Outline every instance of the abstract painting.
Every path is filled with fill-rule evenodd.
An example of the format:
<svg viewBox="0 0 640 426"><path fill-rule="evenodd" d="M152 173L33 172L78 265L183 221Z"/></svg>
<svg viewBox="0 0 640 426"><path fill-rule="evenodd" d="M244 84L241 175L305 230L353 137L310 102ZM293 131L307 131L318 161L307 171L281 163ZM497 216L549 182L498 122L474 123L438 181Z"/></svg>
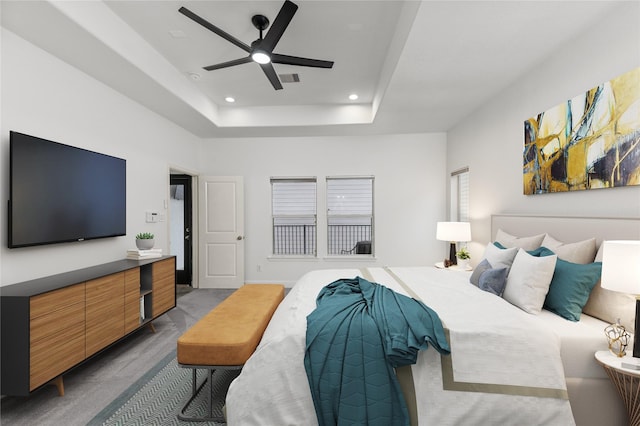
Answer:
<svg viewBox="0 0 640 426"><path fill-rule="evenodd" d="M640 185L640 68L637 68L535 116L524 122L523 183L523 191L525 195Z"/></svg>

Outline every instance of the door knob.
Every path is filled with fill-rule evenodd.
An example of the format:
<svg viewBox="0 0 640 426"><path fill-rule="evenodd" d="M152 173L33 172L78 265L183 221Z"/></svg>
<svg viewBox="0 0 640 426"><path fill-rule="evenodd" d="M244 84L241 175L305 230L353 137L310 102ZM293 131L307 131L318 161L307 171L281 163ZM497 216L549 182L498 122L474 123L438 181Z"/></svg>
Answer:
<svg viewBox="0 0 640 426"><path fill-rule="evenodd" d="M237 240L239 241L243 239L243 236L237 236Z"/></svg>

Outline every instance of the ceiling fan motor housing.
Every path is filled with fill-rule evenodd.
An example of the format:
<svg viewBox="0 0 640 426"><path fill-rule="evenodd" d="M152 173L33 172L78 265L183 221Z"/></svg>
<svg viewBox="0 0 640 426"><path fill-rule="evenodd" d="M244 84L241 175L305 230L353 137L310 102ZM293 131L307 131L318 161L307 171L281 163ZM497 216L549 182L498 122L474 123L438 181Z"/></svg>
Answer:
<svg viewBox="0 0 640 426"><path fill-rule="evenodd" d="M255 28L257 28L261 32L266 29L269 25L269 21L267 17L263 15L257 14L259 15L254 15L251 20ZM262 34L260 34L260 38L262 38Z"/></svg>

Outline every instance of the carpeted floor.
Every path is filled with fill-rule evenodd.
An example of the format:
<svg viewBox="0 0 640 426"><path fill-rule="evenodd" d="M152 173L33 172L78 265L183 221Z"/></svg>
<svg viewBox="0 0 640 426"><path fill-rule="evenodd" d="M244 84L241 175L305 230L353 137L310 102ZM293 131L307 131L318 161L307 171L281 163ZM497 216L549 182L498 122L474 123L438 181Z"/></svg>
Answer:
<svg viewBox="0 0 640 426"><path fill-rule="evenodd" d="M117 398L88 423L89 426L111 426L122 425L135 426L158 425L185 425L193 423L179 420L177 416L191 395L192 389L192 370L183 368L179 366L173 352L130 387L127 391ZM223 409L226 390L233 379L239 374L239 370L219 370L214 373L214 382L213 417L223 417ZM210 387L208 380L184 414L188 416L202 417L208 415L208 408ZM205 370L199 370L197 378L198 385L203 382L207 374ZM198 424L215 426L221 424L211 421Z"/></svg>
<svg viewBox="0 0 640 426"><path fill-rule="evenodd" d="M55 386L45 386L28 397L2 397L0 408L0 424L5 425L69 426L86 425L136 382L175 351L177 338L200 318L234 291L232 290L198 289L191 291L187 289L180 289L176 308L154 321L156 333L150 332L148 328L143 328L70 372L64 376L65 396L59 398Z"/></svg>

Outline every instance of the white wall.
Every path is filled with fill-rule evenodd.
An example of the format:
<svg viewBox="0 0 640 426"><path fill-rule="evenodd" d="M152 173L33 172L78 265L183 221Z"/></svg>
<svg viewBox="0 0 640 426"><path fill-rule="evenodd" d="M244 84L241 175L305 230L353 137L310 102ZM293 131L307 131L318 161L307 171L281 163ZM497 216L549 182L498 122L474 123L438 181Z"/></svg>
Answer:
<svg viewBox="0 0 640 426"><path fill-rule="evenodd" d="M557 52L509 87L447 134L424 134L363 137L272 138L201 140L4 29L2 33L2 79L0 137L0 166L2 207L0 211L0 260L2 285L122 258L137 232L146 231L156 232L159 246L168 251L167 223L144 224L144 211L153 210L166 213L169 166L214 175L243 175L245 184L246 248L246 280L252 282L291 282L310 269L370 265L428 265L446 255L446 244L435 240L435 223L446 218L447 173L463 166L470 166L472 230L475 242L472 252L489 239L489 217L496 212L640 217L640 187L530 196L522 195L523 120L633 68L640 64L639 3L623 2L615 12L565 46L559 46ZM15 130L128 159L128 236L111 239L7 250L6 245L6 201L8 197L8 130ZM324 259L324 240L319 240L320 259L313 261L271 261L270 176L317 176L319 181L319 210L324 210L324 177L334 175L375 175L376 260L366 264ZM319 226L326 224L321 213Z"/></svg>
<svg viewBox="0 0 640 426"><path fill-rule="evenodd" d="M168 250L168 223L145 224L145 211L151 210L166 214L163 203L168 199L169 167L174 166L195 171L197 150L200 140L184 130L13 34L3 29L1 35L2 68L1 83L0 164L1 170L0 244L1 284L6 285L21 281L124 258L126 249L135 248L134 235L139 232L155 232L158 247ZM63 143L127 159L127 236L97 240L13 249L7 249L6 227L7 221L6 201L9 197L9 130L14 130Z"/></svg>
<svg viewBox="0 0 640 426"><path fill-rule="evenodd" d="M446 245L435 240L435 223L444 219L446 211L446 177L444 160L446 153L446 134L413 134L358 137L257 138L251 139L220 139L203 141L200 169L204 175L244 175L246 248L245 253L245 282L275 282L292 283L310 269L343 268L383 265L427 265L444 258ZM271 177L318 177L318 229L326 228L326 206L325 177L346 175L375 175L374 192L376 261L340 261L326 258L326 233L318 231L318 260L271 260Z"/></svg>
<svg viewBox="0 0 640 426"><path fill-rule="evenodd" d="M522 160L524 141L524 121L540 112L563 102L599 84L640 66L640 2L623 2L611 15L605 16L587 31L563 46L558 46L556 52L494 98L485 107L468 117L448 133L447 168L449 172L464 166L470 167L470 200L473 238L472 257L479 260L484 246L490 239L490 215L494 213L527 213L547 215L564 215L618 217L640 217L640 186L526 196L522 194Z"/></svg>

